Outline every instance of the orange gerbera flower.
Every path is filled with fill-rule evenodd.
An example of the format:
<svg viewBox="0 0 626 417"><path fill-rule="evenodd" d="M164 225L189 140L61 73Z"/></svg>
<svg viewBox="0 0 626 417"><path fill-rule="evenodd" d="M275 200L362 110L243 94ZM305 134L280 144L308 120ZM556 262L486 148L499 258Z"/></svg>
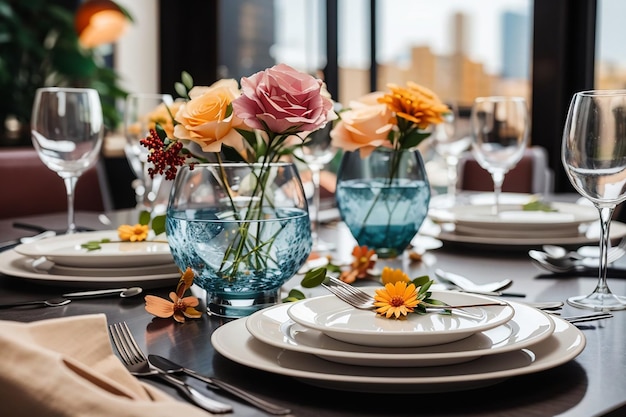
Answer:
<svg viewBox="0 0 626 417"><path fill-rule="evenodd" d="M149 225L135 224L134 226L128 225L122 225L117 228L119 238L123 241L129 241L134 242L143 241L147 239L149 231Z"/></svg>
<svg viewBox="0 0 626 417"><path fill-rule="evenodd" d="M368 270L374 267L376 260L374 259L375 251L376 250L370 249L366 246L357 246L353 250L352 254L354 259L350 266L352 268L347 271L343 271L340 275L341 280L347 283L352 283L358 278L366 278Z"/></svg>
<svg viewBox="0 0 626 417"><path fill-rule="evenodd" d="M418 299L418 293L415 285L411 282L407 287L407 282L401 281L397 281L399 282L386 284L384 288L376 290L375 299L376 313L387 318L405 319L408 313L412 313L416 306L421 302Z"/></svg>
<svg viewBox="0 0 626 417"><path fill-rule="evenodd" d="M193 283L194 275L193 271L189 268L182 274L177 286L176 292L170 292L169 296L172 301L167 300L156 296L150 295L145 296L146 305L144 310L158 317L165 318L173 317L178 322L184 322L186 318L197 318L201 317L201 313L194 308L199 305L199 301L197 297L193 296L184 297L185 292L190 288Z"/></svg>
<svg viewBox="0 0 626 417"><path fill-rule="evenodd" d="M407 282L407 283L411 281L407 274L400 269L393 269L389 267L385 266L383 269L381 279L382 277L382 283L385 285L389 283L395 284L397 282Z"/></svg>
<svg viewBox="0 0 626 417"><path fill-rule="evenodd" d="M426 129L432 124L438 124L442 122L443 118L442 114L449 112L448 106L442 103L436 94L430 90L413 82L408 81L406 87L401 87L394 84L388 84L390 92L378 99L379 102L384 103L394 112L398 118L404 119L416 125L421 129Z"/></svg>

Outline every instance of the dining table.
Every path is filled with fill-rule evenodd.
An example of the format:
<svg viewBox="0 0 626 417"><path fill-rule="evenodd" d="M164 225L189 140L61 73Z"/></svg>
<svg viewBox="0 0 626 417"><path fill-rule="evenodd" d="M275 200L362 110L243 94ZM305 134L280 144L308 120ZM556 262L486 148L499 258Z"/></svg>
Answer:
<svg viewBox="0 0 626 417"><path fill-rule="evenodd" d="M148 353L166 356L202 374L218 377L267 400L291 409L293 416L504 416L508 417L549 416L626 416L626 312L616 311L613 318L577 324L586 339L585 348L574 359L546 370L512 377L493 385L457 391L424 393L364 392L316 386L293 377L251 368L229 359L216 351L211 342L212 333L232 320L206 314L202 290L193 286L192 290L200 299L201 318L179 323L171 319L157 318L146 312L143 295L150 294L165 297L175 288L171 285L145 289L142 296L126 298L99 298L76 300L65 306L0 310L0 320L31 322L47 319L103 313L109 323L125 321L142 349ZM408 271L410 276L433 275L436 268L465 275L478 283L510 278L514 282L507 291L522 293L526 296L508 299L515 302L546 301L565 301L568 297L591 292L598 281L596 272L554 275L540 270L531 263L527 248L508 249L444 242L441 247L426 246L419 259L411 259L406 252L393 261L379 260L380 265L396 262ZM50 298L67 291L67 287L38 283L7 275L0 275L0 303ZM0 242L33 235L35 231L14 227L16 222L38 225L46 229L63 230L66 223L66 212L0 220ZM105 213L76 212L77 226L98 230L114 229L121 224L137 223L137 211L119 210ZM324 223L318 232L323 240L336 243L335 258L349 260L355 242L345 225L339 220ZM202 385L198 385L209 396L233 406L231 415L244 417L263 416L268 414L219 390L208 390ZM609 278L610 287L615 293L626 294L626 278ZM589 312L564 304L561 316L573 316ZM150 379L150 383L185 402L174 389ZM284 285L285 292L301 283L302 275L297 275Z"/></svg>

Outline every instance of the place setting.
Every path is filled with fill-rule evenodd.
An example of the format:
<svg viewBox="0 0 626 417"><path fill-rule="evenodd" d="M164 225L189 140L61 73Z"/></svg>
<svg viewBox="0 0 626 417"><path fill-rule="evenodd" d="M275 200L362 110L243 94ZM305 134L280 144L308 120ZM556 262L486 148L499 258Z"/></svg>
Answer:
<svg viewBox="0 0 626 417"><path fill-rule="evenodd" d="M175 283L181 275L173 260L167 241L151 240L133 242L121 241L116 230L105 230L58 235L27 243L23 243L0 253L0 272L8 276L35 281L40 284L92 288L104 288L112 284L129 286L140 285L145 288L158 287ZM95 250L90 250L84 246L90 242L104 242Z"/></svg>
<svg viewBox="0 0 626 417"><path fill-rule="evenodd" d="M513 376L537 372L563 364L576 357L585 347L585 336L575 325L562 318L521 302L503 301L497 298L453 291L432 291L432 297L451 305L463 307L442 315L439 309L425 314L410 314L405 321L382 318L373 311L356 308L332 294L319 295L296 302L280 304L260 310L245 318L227 323L216 330L212 336L212 344L217 351L230 360L249 367L295 378L316 386L349 391L422 393L467 390L495 384ZM359 287L372 297L379 287Z"/></svg>

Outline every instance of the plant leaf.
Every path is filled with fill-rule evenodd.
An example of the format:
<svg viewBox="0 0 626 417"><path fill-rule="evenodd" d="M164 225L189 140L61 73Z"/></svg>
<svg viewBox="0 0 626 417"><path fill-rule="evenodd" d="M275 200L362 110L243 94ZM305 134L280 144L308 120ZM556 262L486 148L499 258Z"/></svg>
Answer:
<svg viewBox="0 0 626 417"><path fill-rule="evenodd" d="M325 267L316 268L308 271L305 275L301 282L301 286L305 288L313 288L322 284L326 278L326 272L327 272Z"/></svg>

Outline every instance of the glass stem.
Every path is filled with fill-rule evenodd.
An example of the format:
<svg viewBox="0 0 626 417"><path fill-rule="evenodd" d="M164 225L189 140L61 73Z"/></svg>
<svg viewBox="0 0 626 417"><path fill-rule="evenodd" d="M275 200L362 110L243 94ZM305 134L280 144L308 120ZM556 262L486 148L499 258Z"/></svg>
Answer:
<svg viewBox="0 0 626 417"><path fill-rule="evenodd" d="M74 201L76 184L78 179L77 175L63 178L66 190L67 198L67 203L68 223L67 234L72 234L76 232Z"/></svg>
<svg viewBox="0 0 626 417"><path fill-rule="evenodd" d="M600 263L598 283L593 293L607 294L611 293L608 287L606 277L607 277L608 259L608 252L610 240L609 230L610 228L610 222L615 207L598 207L600 218L601 233L600 246Z"/></svg>
<svg viewBox="0 0 626 417"><path fill-rule="evenodd" d="M447 189L447 193L452 201L454 201L456 195L457 181L458 177L457 172L458 162L458 158L454 157L448 157L446 163L447 161L447 178L448 184Z"/></svg>
<svg viewBox="0 0 626 417"><path fill-rule="evenodd" d="M320 189L320 178L321 170L316 166L313 163L310 167L311 175L311 180L313 184L314 188L313 196L312 200L313 206L314 218L311 224L311 234L313 245L313 247L316 247L318 240L319 221Z"/></svg>
<svg viewBox="0 0 626 417"><path fill-rule="evenodd" d="M494 184L494 190L495 206L494 204L495 215L499 215L500 211L500 196L504 179L504 172L493 172L492 177Z"/></svg>

